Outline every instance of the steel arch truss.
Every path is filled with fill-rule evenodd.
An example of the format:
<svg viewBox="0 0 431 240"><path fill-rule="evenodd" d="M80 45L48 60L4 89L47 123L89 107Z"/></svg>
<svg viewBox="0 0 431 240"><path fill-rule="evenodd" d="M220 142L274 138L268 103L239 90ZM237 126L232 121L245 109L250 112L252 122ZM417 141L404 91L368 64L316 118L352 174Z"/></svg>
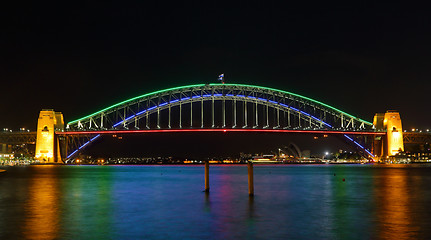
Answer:
<svg viewBox="0 0 431 240"><path fill-rule="evenodd" d="M61 136L60 142L62 142L62 155L66 160L76 157L80 151L96 140L102 135L99 134L85 134L81 135L71 135Z"/></svg>
<svg viewBox="0 0 431 240"><path fill-rule="evenodd" d="M66 131L88 131L134 129L209 128L252 128L265 129L270 128L274 129L323 130L327 129L345 131L373 131L372 124L328 105L309 98L285 91L256 86L237 84L201 84L167 89L139 96L117 104L85 117L68 123Z"/></svg>

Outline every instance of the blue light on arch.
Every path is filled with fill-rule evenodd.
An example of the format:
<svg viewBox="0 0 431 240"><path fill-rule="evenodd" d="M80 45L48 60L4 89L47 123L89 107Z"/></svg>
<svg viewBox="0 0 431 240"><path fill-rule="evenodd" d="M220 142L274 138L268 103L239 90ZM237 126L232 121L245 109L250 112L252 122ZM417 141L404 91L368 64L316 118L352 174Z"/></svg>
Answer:
<svg viewBox="0 0 431 240"><path fill-rule="evenodd" d="M375 157L374 155L363 146L361 145L353 139L345 134L344 135L344 136L355 144L362 149L367 152L370 156Z"/></svg>
<svg viewBox="0 0 431 240"><path fill-rule="evenodd" d="M221 94L217 94L211 95L205 94L207 95L196 95L194 96L171 100L170 102L165 102L158 105L160 106L154 106L137 113L113 125L113 127L116 127L125 122L144 113L152 110L166 105L170 103L175 103L181 101L198 98L205 98L213 96L216 97L224 96ZM262 101L267 101L280 106L287 108L305 115L312 118L317 121L321 122L325 125L330 128L333 126L316 117L310 114L293 107L289 106L285 104L281 103L271 100L263 98L259 98L252 96L247 96L248 99L249 98L256 99ZM238 97L245 97L243 98L247 97L243 95L236 95ZM226 94L225 96L235 96L231 94L230 94Z"/></svg>
<svg viewBox="0 0 431 240"><path fill-rule="evenodd" d="M95 140L96 139L102 135L99 134L97 135L96 136L92 138L88 141L82 145L77 149L67 156L67 158L70 158L72 156L87 145L91 142Z"/></svg>

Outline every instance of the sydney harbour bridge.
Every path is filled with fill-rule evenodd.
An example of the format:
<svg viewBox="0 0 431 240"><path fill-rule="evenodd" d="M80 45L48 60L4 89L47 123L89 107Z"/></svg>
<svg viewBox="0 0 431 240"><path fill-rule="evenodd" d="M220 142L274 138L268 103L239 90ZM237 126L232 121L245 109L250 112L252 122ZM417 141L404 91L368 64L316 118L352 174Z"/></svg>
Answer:
<svg viewBox="0 0 431 240"><path fill-rule="evenodd" d="M385 114L376 114L373 123L352 115L334 107L308 97L286 91L266 87L242 84L220 84L200 84L176 87L152 92L123 101L88 115L64 124L62 114L51 110L42 110L39 117L37 132L32 135L27 133L33 139L37 134L36 147L36 158L43 159L48 162L55 162L71 158L102 136L108 134L134 134L154 132L269 132L287 133L312 133L339 134L347 141L371 158L380 157L386 157L403 147L399 143L399 137L403 140L401 122L398 112L389 112ZM3 141L11 135L5 134L0 134L0 142Z"/></svg>

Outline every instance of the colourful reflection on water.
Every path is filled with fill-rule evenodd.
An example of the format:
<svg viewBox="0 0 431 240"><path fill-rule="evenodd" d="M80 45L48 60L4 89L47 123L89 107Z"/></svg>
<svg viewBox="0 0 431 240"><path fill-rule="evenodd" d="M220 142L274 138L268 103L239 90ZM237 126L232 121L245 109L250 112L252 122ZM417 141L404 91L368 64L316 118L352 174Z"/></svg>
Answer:
<svg viewBox="0 0 431 240"><path fill-rule="evenodd" d="M409 172L414 172L406 168L394 167L396 168L384 169L382 170L382 174L375 176L375 200L378 205L376 208L377 221L376 222L380 239L413 239L417 234L418 227L413 224L412 213L411 208L412 204L411 199L411 190L408 183L410 179Z"/></svg>
<svg viewBox="0 0 431 240"><path fill-rule="evenodd" d="M28 190L28 198L25 206L24 204L26 216L23 223L24 225L23 232L26 239L57 239L59 234L60 214L59 208L60 206L59 198L60 200L59 180L55 173L59 169L55 166L36 166L40 170L29 179Z"/></svg>
<svg viewBox="0 0 431 240"><path fill-rule="evenodd" d="M66 234L67 238L73 239L77 237L88 239L102 239L109 235L112 230L112 212L115 208L112 203L112 184L111 180L112 174L111 168L106 166L94 166L86 167L79 166L73 171L69 171L62 183L62 192L63 230ZM91 228L93 231L86 231Z"/></svg>
<svg viewBox="0 0 431 240"><path fill-rule="evenodd" d="M248 224L252 223L252 218L248 218L243 212L249 203L245 201L241 202L242 198L238 198L238 193L244 194L243 191L236 186L235 182L244 181L244 177L242 174L238 176L238 171L242 170L247 171L245 166L234 166L234 168L230 168L224 167L220 168L214 167L210 170L210 177L212 173L213 178L210 178L210 184L212 180L213 191L209 195L217 195L217 198L212 198L214 202L213 206L217 208L211 210L217 212L213 227L217 230L215 235L221 239L227 239L231 233L235 231L235 226L230 222L235 220L231 217L235 215L240 218L249 219Z"/></svg>
<svg viewBox="0 0 431 240"><path fill-rule="evenodd" d="M413 239L431 239L431 211L427 211L431 203L431 167L418 165L412 166L375 165L371 166L255 166L255 197L249 198L247 188L247 166L210 166L211 193L204 194L204 166L38 166L23 168L10 168L7 174L0 176L0 239Z"/></svg>

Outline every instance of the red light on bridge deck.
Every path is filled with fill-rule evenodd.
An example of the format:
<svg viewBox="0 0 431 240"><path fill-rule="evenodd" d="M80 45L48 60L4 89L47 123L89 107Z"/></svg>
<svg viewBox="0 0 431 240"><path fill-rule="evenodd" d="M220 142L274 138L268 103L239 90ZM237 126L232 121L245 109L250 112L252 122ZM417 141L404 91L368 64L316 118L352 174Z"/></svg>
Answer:
<svg viewBox="0 0 431 240"><path fill-rule="evenodd" d="M227 132L227 130L230 132L261 132L284 133L295 133L328 134L346 134L353 135L357 134L362 135L386 135L386 132L364 132L344 131L322 130L297 130L279 129L149 129L147 130L113 130L91 131L72 131L56 132L56 134L63 135L88 134L112 134L113 137L119 137L118 134L141 133L163 133L186 132Z"/></svg>

